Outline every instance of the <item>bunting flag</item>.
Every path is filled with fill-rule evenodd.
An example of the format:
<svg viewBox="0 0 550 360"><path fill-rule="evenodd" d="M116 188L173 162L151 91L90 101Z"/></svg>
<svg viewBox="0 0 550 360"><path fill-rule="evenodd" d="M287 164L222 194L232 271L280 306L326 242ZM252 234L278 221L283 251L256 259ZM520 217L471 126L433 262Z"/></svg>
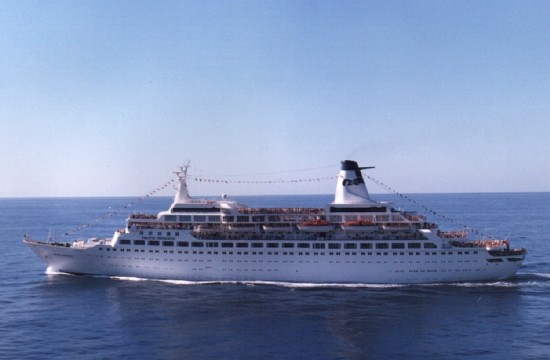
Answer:
<svg viewBox="0 0 550 360"><path fill-rule="evenodd" d="M485 238L494 239L494 237L484 233L480 231L465 224L460 223L431 209L419 203L415 200L405 195L398 192L389 186L376 179L371 176L363 174L363 176L370 180L387 191L392 193L422 209L425 213L429 213L451 223L455 225L463 228L467 231Z"/></svg>
<svg viewBox="0 0 550 360"><path fill-rule="evenodd" d="M363 176L387 191L413 204L422 210L423 212L431 214L463 228L468 231L483 237L493 239L493 237L483 233L476 229L460 223L443 215L438 213L404 194L398 192L389 186L369 175L363 174ZM219 179L203 178L199 177L187 178L197 182L231 184L274 184L297 183L303 183L318 182L337 179L339 176L332 176L330 177L311 178L301 179L273 180L237 180ZM134 206L136 203L155 195L158 192L163 190L179 179L173 179L150 192L119 208L115 209L88 223L76 227L64 233L64 237L70 236L82 230L90 227Z"/></svg>
<svg viewBox="0 0 550 360"><path fill-rule="evenodd" d="M100 217L88 223L80 225L64 233L63 237L71 236L98 223L102 222L111 217L118 214L123 211L128 209L135 205L136 203L155 195L158 192L163 190L178 180L179 179L173 179L150 192L119 208L114 209ZM232 180L222 179L200 178L196 177L192 178L187 177L197 182L214 183L237 184L267 184L290 183L296 183L319 182L329 180L333 180L337 178L335 175L331 177L312 178L304 179L274 180L265 180L261 181L255 180Z"/></svg>
<svg viewBox="0 0 550 360"><path fill-rule="evenodd" d="M86 224L80 225L64 233L63 237L71 236L80 231L90 227L107 219L121 212L134 206L138 202L155 195L158 192L163 190L178 180L179 179L173 179L168 182L164 184L156 189L142 196L135 199L131 202L121 207L114 209L98 218Z"/></svg>
<svg viewBox="0 0 550 360"><path fill-rule="evenodd" d="M330 177L313 178L301 179L277 180L232 180L222 179L200 178L195 177L191 179L197 182L215 183L236 184L268 184L291 183L298 183L315 182L319 182L329 180L333 180L337 178L337 176L332 176Z"/></svg>

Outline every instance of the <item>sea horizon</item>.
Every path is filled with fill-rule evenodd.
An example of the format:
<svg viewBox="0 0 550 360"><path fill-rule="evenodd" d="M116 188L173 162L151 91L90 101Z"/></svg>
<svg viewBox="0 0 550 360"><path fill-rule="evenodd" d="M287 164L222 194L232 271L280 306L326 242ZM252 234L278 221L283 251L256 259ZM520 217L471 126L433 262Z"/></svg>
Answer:
<svg viewBox="0 0 550 360"><path fill-rule="evenodd" d="M146 198L142 195L91 195L59 196L53 195L55 196L0 196L0 200L8 199L98 199L121 198ZM545 194L550 193L550 191L484 191L478 192L474 191L472 192L400 192L400 194L407 195L456 195L495 194ZM247 195L237 194L229 194L227 198L236 197L250 197L291 196L325 196L334 197L333 193L319 193L315 194L251 194ZM190 197L196 199L205 198L219 198L222 196L218 194L219 195L193 195ZM376 197L385 195L392 196L396 194L379 192L369 192L369 194ZM173 198L175 195L155 195L154 196L150 196L147 198Z"/></svg>

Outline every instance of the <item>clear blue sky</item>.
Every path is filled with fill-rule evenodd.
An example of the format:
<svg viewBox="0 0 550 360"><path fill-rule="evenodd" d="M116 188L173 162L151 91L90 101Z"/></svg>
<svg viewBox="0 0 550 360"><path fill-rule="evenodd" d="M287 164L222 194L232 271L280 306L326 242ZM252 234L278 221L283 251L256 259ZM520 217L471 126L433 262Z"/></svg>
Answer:
<svg viewBox="0 0 550 360"><path fill-rule="evenodd" d="M289 179L336 175L343 159L356 159L360 164L377 166L369 174L403 192L550 191L550 1L170 1L6 1L0 3L0 197L142 195L171 179L174 168L189 159L194 167L190 172L203 176L237 179ZM234 185L210 188L195 182L188 184L193 194L333 193L333 181L302 185ZM231 175L277 173L269 176L231 177ZM383 191L371 184L371 192Z"/></svg>

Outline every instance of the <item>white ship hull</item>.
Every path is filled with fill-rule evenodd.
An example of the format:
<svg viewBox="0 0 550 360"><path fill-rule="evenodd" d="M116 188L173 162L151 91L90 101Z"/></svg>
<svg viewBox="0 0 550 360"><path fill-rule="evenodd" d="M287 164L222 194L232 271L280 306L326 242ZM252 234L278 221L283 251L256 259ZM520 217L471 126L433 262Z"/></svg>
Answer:
<svg viewBox="0 0 550 360"><path fill-rule="evenodd" d="M77 274L196 281L276 281L285 282L395 284L490 281L510 278L517 272L526 255L526 249L512 249L508 240L468 239L465 232L439 231L437 225L427 221L421 216L391 208L391 203L374 201L369 197L360 168L355 161L345 160L338 178L334 201L323 208L253 208L228 200L195 200L189 196L186 183L187 167L177 174L180 182L174 201L170 208L155 215L130 214L125 229L117 230L112 239L93 239L66 244L34 241L25 236L24 241L47 265L49 271Z"/></svg>
<svg viewBox="0 0 550 360"><path fill-rule="evenodd" d="M288 252L278 251L277 255L249 251L245 252L232 251L231 255L205 248L187 252L175 250L157 249L153 250L135 246L119 247L116 252L106 246L98 246L86 249L55 246L44 243L26 241L27 245L48 265L48 271L79 274L157 279L200 281L267 281L321 283L411 284L416 283L431 283L485 281L494 281L506 279L515 275L522 263L523 256L501 257L499 262L491 262L494 258L483 249L478 249L477 253L456 250L450 251L376 251L302 252L296 251Z"/></svg>

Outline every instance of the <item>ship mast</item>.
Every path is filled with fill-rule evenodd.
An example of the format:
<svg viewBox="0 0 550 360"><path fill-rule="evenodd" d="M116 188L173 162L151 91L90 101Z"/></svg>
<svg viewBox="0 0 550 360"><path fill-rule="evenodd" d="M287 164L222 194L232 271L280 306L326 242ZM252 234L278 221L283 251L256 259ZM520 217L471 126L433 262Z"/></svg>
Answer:
<svg viewBox="0 0 550 360"><path fill-rule="evenodd" d="M184 166L180 166L180 171L174 173L178 176L179 181L179 185L175 196L174 203L187 203L192 199L189 195L186 182L187 172L190 165L190 160Z"/></svg>

